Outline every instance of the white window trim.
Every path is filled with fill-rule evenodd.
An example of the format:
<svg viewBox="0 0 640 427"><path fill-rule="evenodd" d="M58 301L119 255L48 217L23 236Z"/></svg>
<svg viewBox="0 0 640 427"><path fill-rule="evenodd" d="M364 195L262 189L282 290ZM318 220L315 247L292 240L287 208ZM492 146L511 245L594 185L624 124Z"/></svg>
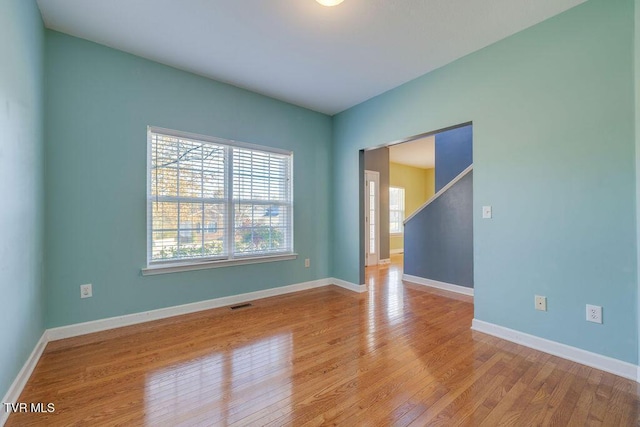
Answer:
<svg viewBox="0 0 640 427"><path fill-rule="evenodd" d="M147 213L146 226L147 238L147 266L142 268L140 273L144 276L223 267L235 265L244 265L297 259L298 255L294 248L294 221L293 208L294 204L293 169L293 155L292 151L233 140L153 126L147 126L147 190L146 195ZM224 257L188 259L181 260L151 261L151 250L152 240L148 234L151 227L152 216L149 201L151 190L151 181L149 174L152 163L152 156L150 138L151 133L157 133L178 138L191 139L220 144L233 147L251 149L291 156L291 163L289 188L292 212L290 220L291 228L291 245L292 251L275 252L263 254L235 255L231 253ZM227 176L228 193L232 195L232 180Z"/></svg>
<svg viewBox="0 0 640 427"><path fill-rule="evenodd" d="M287 252L279 255L267 255L256 257L248 257L219 260L209 260L199 261L191 260L180 262L173 261L164 263L159 263L151 265L141 270L143 276L165 274L178 272L198 270L216 268L237 265L244 265L297 259L298 253L291 253Z"/></svg>

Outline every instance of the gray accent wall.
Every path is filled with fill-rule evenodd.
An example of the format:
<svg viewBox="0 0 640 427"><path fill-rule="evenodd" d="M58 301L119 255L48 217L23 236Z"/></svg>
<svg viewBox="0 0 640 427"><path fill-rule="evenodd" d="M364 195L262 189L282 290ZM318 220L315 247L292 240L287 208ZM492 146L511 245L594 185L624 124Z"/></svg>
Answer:
<svg viewBox="0 0 640 427"><path fill-rule="evenodd" d="M380 175L380 259L390 259L390 239L389 228L390 224L389 213L389 181L390 177L389 150L386 146L378 149L364 151L364 170L377 171Z"/></svg>
<svg viewBox="0 0 640 427"><path fill-rule="evenodd" d="M470 288L474 288L473 263L473 236L472 203L473 171L470 172L412 218L405 225L405 232L404 273L415 276Z"/></svg>

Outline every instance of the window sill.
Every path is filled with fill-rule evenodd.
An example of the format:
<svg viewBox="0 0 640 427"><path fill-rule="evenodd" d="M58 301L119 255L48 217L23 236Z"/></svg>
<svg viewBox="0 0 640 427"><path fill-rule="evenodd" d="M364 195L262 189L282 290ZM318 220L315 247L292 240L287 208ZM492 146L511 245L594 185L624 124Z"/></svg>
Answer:
<svg viewBox="0 0 640 427"><path fill-rule="evenodd" d="M141 271L143 276L174 273L178 272L217 268L229 266L253 264L297 259L298 253L286 253L288 254L271 255L256 257L237 258L230 260L207 261L197 262L172 263L168 264L158 264L144 268Z"/></svg>
<svg viewBox="0 0 640 427"><path fill-rule="evenodd" d="M390 233L390 236L393 237L401 237L405 234L402 232L398 232L400 233Z"/></svg>

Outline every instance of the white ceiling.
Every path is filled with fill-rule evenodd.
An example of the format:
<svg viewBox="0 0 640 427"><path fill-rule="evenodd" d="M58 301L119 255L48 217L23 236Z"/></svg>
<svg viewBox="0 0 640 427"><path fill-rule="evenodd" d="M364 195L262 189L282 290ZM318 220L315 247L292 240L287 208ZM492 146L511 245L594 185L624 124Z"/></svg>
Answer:
<svg viewBox="0 0 640 427"><path fill-rule="evenodd" d="M328 114L337 113L579 4L586 0L346 0L336 7L324 7L312 0L37 0L47 27L169 65Z"/></svg>
<svg viewBox="0 0 640 427"><path fill-rule="evenodd" d="M395 163L407 165L425 169L435 168L435 135L430 136L390 146L389 149L389 161Z"/></svg>

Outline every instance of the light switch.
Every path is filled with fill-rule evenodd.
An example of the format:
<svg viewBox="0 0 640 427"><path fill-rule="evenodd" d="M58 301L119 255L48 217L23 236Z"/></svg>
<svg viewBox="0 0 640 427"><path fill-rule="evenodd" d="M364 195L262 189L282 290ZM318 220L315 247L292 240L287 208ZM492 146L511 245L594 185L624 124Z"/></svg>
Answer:
<svg viewBox="0 0 640 427"><path fill-rule="evenodd" d="M484 219L488 219L492 218L492 207L490 206L483 206L482 209L482 218Z"/></svg>

